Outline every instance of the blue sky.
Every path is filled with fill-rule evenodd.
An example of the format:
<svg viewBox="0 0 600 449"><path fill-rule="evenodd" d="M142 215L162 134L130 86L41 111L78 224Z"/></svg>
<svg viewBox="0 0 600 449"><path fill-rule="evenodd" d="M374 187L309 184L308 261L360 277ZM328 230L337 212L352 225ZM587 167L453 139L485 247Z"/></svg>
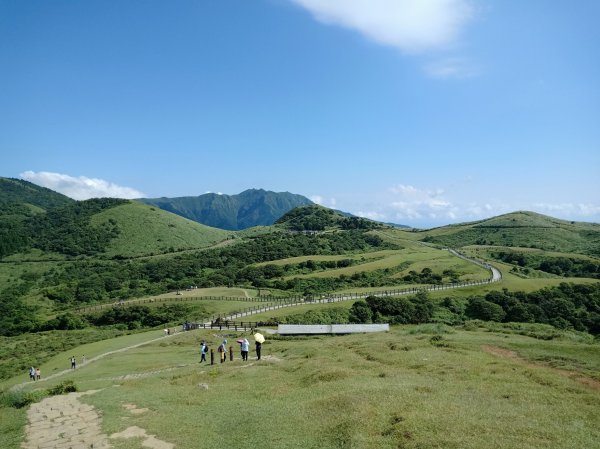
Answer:
<svg viewBox="0 0 600 449"><path fill-rule="evenodd" d="M566 219L600 222L600 26L600 2L593 0L236 0L54 1L0 0L0 176L20 177L80 199L95 196L145 197L198 195L208 191L234 194L251 187L299 193L325 205L380 220L425 227L477 219L517 210L531 210Z"/></svg>

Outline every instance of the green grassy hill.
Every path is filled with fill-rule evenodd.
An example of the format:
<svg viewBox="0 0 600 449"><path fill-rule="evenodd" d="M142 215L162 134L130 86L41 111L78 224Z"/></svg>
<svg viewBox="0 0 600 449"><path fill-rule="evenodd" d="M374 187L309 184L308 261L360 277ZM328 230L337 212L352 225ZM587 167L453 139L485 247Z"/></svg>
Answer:
<svg viewBox="0 0 600 449"><path fill-rule="evenodd" d="M600 256L600 224L590 223L571 222L557 219L532 212L516 212L476 222L447 226L417 233L423 241L457 248L469 245L491 245L536 248L551 251L570 252Z"/></svg>
<svg viewBox="0 0 600 449"><path fill-rule="evenodd" d="M48 381L30 382L22 392L3 396L0 405L0 446L6 449L18 449L26 437L26 408L11 407L33 390L39 391L28 397L40 399L47 389L68 379L87 394L77 401L94 406L85 416L115 448L140 448L143 439L126 440L110 436L134 426L159 440L183 448L246 447L286 448L427 449L442 448L481 449L529 449L598 448L600 411L598 344L583 335L558 331L551 340L544 340L547 330L544 326L524 325L521 329L473 323L459 330L441 326L397 326L382 334L285 338L267 335L262 360L256 360L252 344L249 362L242 362L235 342L234 360L215 365L199 364L199 340L206 340L213 349L226 337L231 343L243 335L235 332L192 331L162 338L162 331L119 337L70 350L41 365L42 379L64 370L68 372ZM133 348L97 359L69 372L67 359L74 354L79 362L84 353L89 359L129 346ZM4 383L1 387L27 381L25 375ZM79 434L85 439L90 424L81 423ZM56 425L50 412L45 426Z"/></svg>
<svg viewBox="0 0 600 449"><path fill-rule="evenodd" d="M112 220L118 226L119 232L117 236L111 240L103 254L108 257L132 257L175 252L186 250L204 248L226 240L232 236L231 232L206 226L151 206L132 201L127 203L101 212L93 216L91 222L92 226L100 226Z"/></svg>
<svg viewBox="0 0 600 449"><path fill-rule="evenodd" d="M7 204L24 204L31 205L43 210L53 207L62 206L76 202L73 199L54 191L20 179L8 178L0 177L0 212L3 211Z"/></svg>

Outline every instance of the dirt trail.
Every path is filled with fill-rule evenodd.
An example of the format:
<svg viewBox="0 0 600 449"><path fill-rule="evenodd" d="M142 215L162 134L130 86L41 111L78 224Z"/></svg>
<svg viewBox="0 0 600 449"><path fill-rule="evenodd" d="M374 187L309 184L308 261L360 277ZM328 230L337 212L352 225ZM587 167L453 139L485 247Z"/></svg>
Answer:
<svg viewBox="0 0 600 449"><path fill-rule="evenodd" d="M160 440L154 435L150 435L143 429L136 426L128 428L121 432L108 436L101 431L101 417L94 407L79 401L80 396L93 394L100 390L91 390L81 393L70 393L65 395L53 396L31 406L27 413L28 423L25 430L27 439L20 445L24 449L109 449L113 447L110 443L110 439L139 437L143 439L142 446L154 449L173 449L176 445ZM145 408L139 408L134 404L122 404L132 415L143 414L149 410Z"/></svg>
<svg viewBox="0 0 600 449"><path fill-rule="evenodd" d="M531 368L544 368L552 371L562 376L567 377L585 385L595 390L600 390L600 381L586 376L576 371L567 370L553 367L543 364L536 364L521 357L517 352L496 346L486 345L482 345L482 349L487 352L500 357L510 359L524 366Z"/></svg>
<svg viewBox="0 0 600 449"><path fill-rule="evenodd" d="M26 441L20 446L24 449L107 449L111 447L108 442L108 437L101 432L100 417L94 407L78 401L81 396L95 393L98 390L91 390L83 393L71 393L63 395L49 397L38 403L32 404L27 413L29 423L26 427Z"/></svg>
<svg viewBox="0 0 600 449"><path fill-rule="evenodd" d="M103 358L110 355L126 351L158 341L163 339L172 337L178 334L170 334L172 335L163 336L143 342L115 350L100 354L87 360L85 364L78 365L81 367L87 365ZM54 379L73 372L73 369L67 369L44 377L37 382L43 382ZM21 388L32 383L29 381L14 385L10 390L16 390Z"/></svg>

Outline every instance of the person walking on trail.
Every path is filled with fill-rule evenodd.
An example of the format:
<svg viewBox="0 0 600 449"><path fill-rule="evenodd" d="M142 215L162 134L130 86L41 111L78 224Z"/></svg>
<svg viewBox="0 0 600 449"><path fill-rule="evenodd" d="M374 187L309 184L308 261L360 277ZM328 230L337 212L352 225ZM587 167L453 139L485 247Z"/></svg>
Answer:
<svg viewBox="0 0 600 449"><path fill-rule="evenodd" d="M39 367L35 369L35 374L36 380L41 380L41 371Z"/></svg>
<svg viewBox="0 0 600 449"><path fill-rule="evenodd" d="M35 374L36 372L34 367L32 365L29 370L29 376L31 381L35 380Z"/></svg>
<svg viewBox="0 0 600 449"><path fill-rule="evenodd" d="M224 340L218 348L218 352L220 353L221 363L222 363L227 360L226 359L227 345L227 340Z"/></svg>
<svg viewBox="0 0 600 449"><path fill-rule="evenodd" d="M200 349L201 357L200 363L205 362L206 362L206 355L208 351L208 346L207 346L205 341L203 340L201 343Z"/></svg>
<svg viewBox="0 0 600 449"><path fill-rule="evenodd" d="M241 347L241 352L243 362L248 360L249 346L249 342L246 337L242 340Z"/></svg>
<svg viewBox="0 0 600 449"><path fill-rule="evenodd" d="M257 360L260 360L261 358L261 351L262 343L258 341L255 342L255 347L257 358Z"/></svg>
<svg viewBox="0 0 600 449"><path fill-rule="evenodd" d="M71 365L71 369L76 369L76 362L77 364L75 356L72 356L70 359Z"/></svg>

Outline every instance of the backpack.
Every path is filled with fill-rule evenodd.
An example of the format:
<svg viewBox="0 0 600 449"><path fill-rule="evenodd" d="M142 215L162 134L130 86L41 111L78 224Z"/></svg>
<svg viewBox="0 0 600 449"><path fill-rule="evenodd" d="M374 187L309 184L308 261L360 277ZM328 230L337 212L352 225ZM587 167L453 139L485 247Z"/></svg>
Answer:
<svg viewBox="0 0 600 449"><path fill-rule="evenodd" d="M207 352L208 354L208 350L209 350L207 345L205 345L203 350L202 352L206 354Z"/></svg>

